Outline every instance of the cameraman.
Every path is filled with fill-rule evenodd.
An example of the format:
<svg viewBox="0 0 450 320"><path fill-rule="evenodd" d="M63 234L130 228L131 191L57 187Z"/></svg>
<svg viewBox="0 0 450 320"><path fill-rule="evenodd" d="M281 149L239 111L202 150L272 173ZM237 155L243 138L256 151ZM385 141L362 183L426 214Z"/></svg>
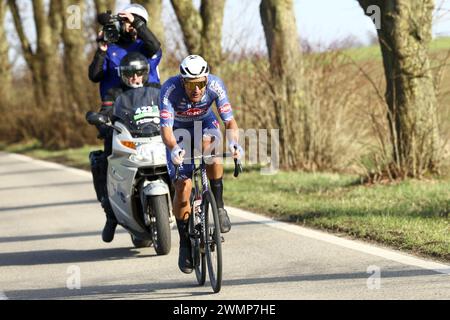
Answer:
<svg viewBox="0 0 450 320"><path fill-rule="evenodd" d="M112 22L113 18L110 13L103 13L98 15L98 22L104 26L109 25L116 25L119 36L117 42L113 43L105 42L103 29L99 34L98 39L98 49L89 68L89 77L92 82L100 82L100 94L103 102L110 89L120 87L121 83L118 71L122 58L130 52L138 52L144 55L148 60L150 66L149 83L160 84L158 65L160 62L162 54L160 43L153 33L147 28L148 18L148 14L144 7L138 4L129 4L118 15L121 21L116 23Z"/></svg>

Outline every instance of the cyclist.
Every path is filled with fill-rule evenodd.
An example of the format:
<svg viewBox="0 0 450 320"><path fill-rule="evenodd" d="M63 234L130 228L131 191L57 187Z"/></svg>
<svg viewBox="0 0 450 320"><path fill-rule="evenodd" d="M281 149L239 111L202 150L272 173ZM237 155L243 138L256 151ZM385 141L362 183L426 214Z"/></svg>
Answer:
<svg viewBox="0 0 450 320"><path fill-rule="evenodd" d="M191 246L188 231L188 221L190 213L190 197L192 186L191 176L192 176L193 163L183 163L183 158L187 153L181 146L181 136L177 141L176 137L180 132L183 139L183 146L192 149L192 145L197 149L218 151L217 147L222 145L222 137L218 121L213 111L212 106L214 102L227 131L229 146L234 158L240 158L243 151L238 142L239 137L238 126L233 116L233 112L228 98L226 89L221 79L215 75L209 74L209 66L203 58L197 55L190 55L184 59L180 65L180 74L169 79L163 84L160 95L161 136L166 146L166 154L169 174L175 186L175 195L173 203L173 212L176 218L180 239L179 259L178 264L181 271L185 273L191 273L193 269L191 254ZM213 162L207 165L207 173L212 191L217 203L221 232L225 233L230 231L231 223L223 203L223 165L220 158L214 158ZM179 179L175 182L175 170L174 165L180 165ZM201 133L199 137L194 134L195 128L201 123ZM186 131L189 133L190 143L184 141Z"/></svg>

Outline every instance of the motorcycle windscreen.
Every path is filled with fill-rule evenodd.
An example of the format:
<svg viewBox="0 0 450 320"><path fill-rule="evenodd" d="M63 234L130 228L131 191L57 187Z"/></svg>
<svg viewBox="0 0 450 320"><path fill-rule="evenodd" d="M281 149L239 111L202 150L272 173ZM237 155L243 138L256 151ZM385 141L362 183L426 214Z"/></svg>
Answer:
<svg viewBox="0 0 450 320"><path fill-rule="evenodd" d="M149 137L158 136L160 133L160 123L159 110L157 104L157 99L154 98L155 94L149 94L148 90L152 90L154 88L141 88L130 90L120 95L115 102L113 113L114 117L120 119L130 132L133 137Z"/></svg>

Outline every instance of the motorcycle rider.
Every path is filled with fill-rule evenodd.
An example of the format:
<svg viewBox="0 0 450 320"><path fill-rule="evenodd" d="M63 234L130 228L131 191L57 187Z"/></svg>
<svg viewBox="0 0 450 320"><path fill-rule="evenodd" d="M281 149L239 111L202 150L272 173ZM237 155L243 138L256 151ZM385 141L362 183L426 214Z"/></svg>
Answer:
<svg viewBox="0 0 450 320"><path fill-rule="evenodd" d="M145 83L149 83L154 87L160 88L160 81L158 68L162 55L161 44L152 32L147 27L149 16L144 7L138 4L128 4L118 15L124 20L120 25L120 35L117 43L105 43L102 31L98 35L98 49L89 68L89 77L92 82L100 82L100 92L102 103L100 112L111 115L114 101L124 89L124 82L118 71L122 60L130 52L141 53L147 62L149 68L148 73L145 77ZM97 197L105 211L107 220L102 236L103 241L108 242L112 241L117 223L110 207L106 191L107 157L112 153L112 129L106 126L97 126L100 138L104 139L104 151L95 151L90 154L90 161ZM103 13L98 16L99 23L104 24L110 22L111 15L107 13Z"/></svg>
<svg viewBox="0 0 450 320"><path fill-rule="evenodd" d="M105 97L105 101L110 102L110 106L101 105L100 113L106 115L114 123L113 109L117 114L121 108L134 109L150 106L157 106L160 92L159 85L148 82L150 66L146 57L137 52L130 52L121 61L119 68L119 73L121 81L121 87L110 89L108 94ZM106 183L107 169L107 160L105 166L96 164L95 160L91 161L95 187L99 194L98 196L106 214L106 222L102 234L102 238L104 242L111 242L114 237L117 221L115 217L109 201ZM113 131L110 127L104 126L98 129L104 131L104 147L105 145L104 157L107 158L112 152L112 141Z"/></svg>

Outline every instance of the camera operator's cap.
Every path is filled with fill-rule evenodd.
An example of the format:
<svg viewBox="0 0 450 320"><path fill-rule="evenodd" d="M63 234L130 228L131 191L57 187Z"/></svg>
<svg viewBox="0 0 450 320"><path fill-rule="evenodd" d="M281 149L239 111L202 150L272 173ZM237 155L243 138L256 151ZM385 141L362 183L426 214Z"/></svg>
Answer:
<svg viewBox="0 0 450 320"><path fill-rule="evenodd" d="M137 4L130 4L126 6L122 11L137 15L144 19L146 23L148 23L149 17L147 10L141 5Z"/></svg>

